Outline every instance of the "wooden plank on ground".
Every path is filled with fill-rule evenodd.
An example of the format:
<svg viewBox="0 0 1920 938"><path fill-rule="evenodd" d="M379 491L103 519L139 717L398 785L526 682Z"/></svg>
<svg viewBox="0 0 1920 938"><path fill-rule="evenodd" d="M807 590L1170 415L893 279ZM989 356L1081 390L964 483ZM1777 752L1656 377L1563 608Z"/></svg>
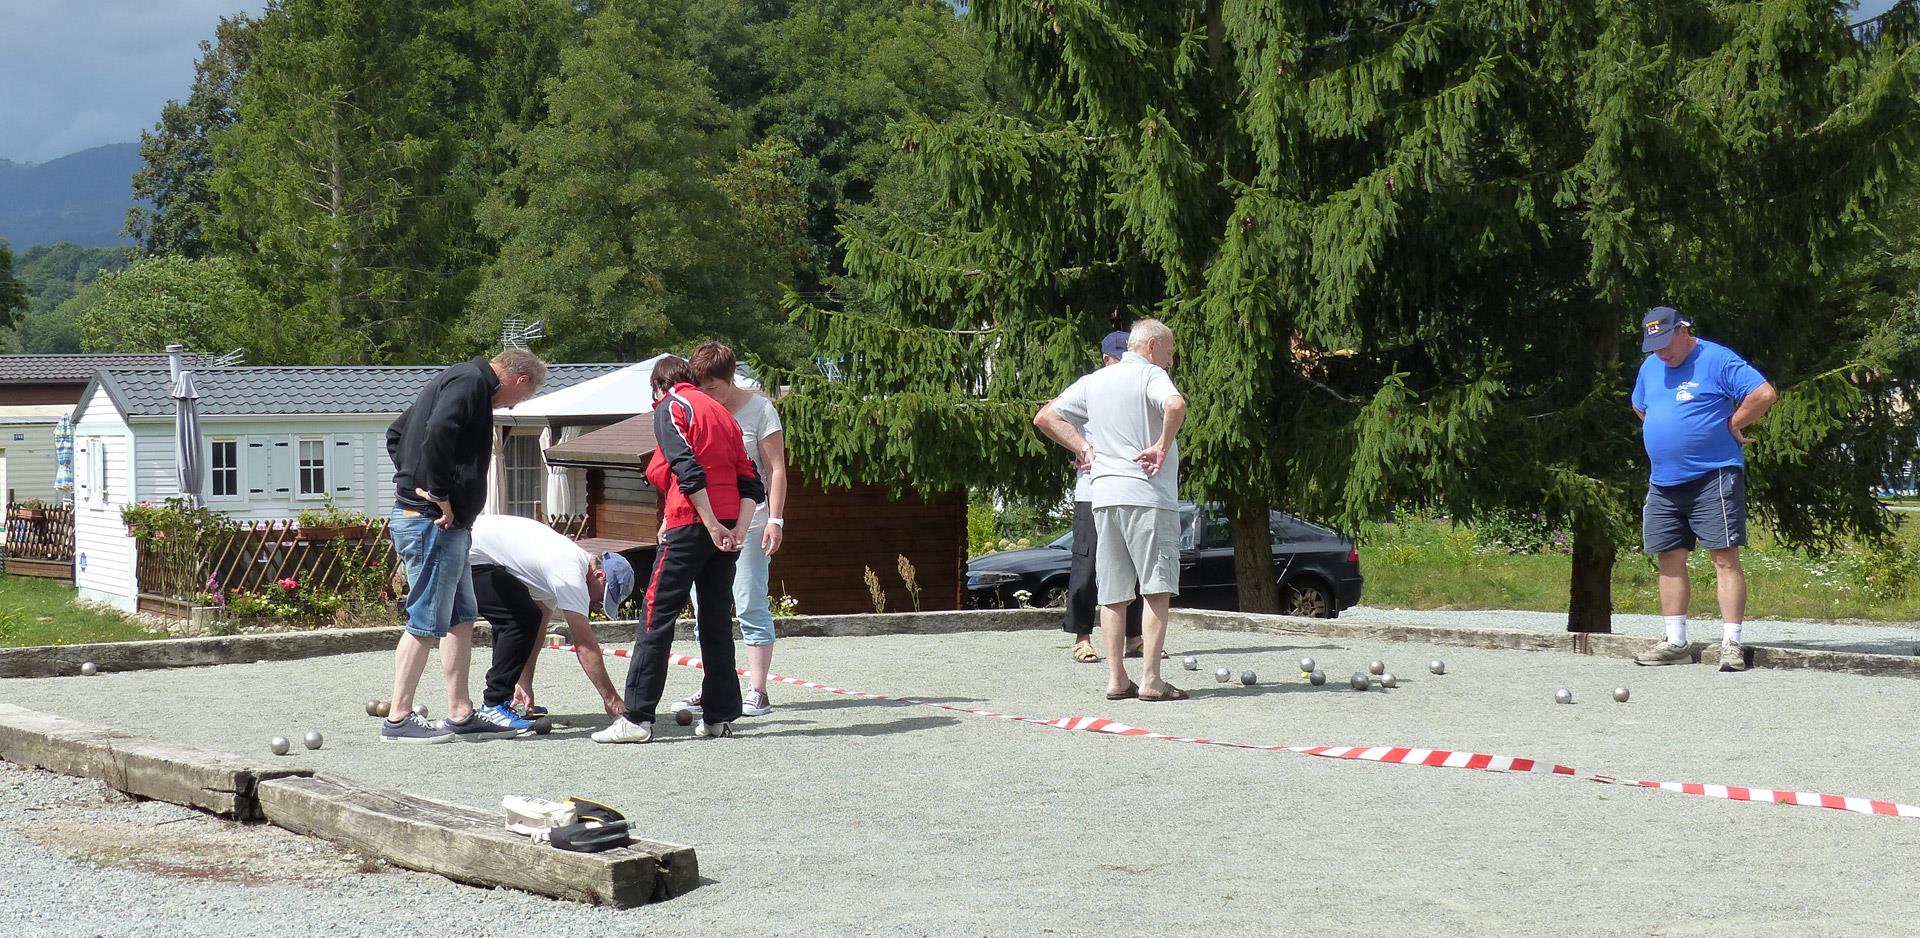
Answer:
<svg viewBox="0 0 1920 938"><path fill-rule="evenodd" d="M305 778L276 780L259 785L260 804L268 821L286 829L327 840L407 868L429 872L474 885L512 888L543 895L624 908L669 899L692 890L700 883L697 861L692 847L637 840L633 846L593 854L569 853L504 830L502 814L369 786L325 774Z"/></svg>
<svg viewBox="0 0 1920 938"><path fill-rule="evenodd" d="M309 769L281 768L191 746L165 743L12 705L0 703L0 760L99 781L129 794L193 807L231 818L250 820L259 818L255 793L260 780L309 774Z"/></svg>
<svg viewBox="0 0 1920 938"><path fill-rule="evenodd" d="M16 557L8 557L5 562L5 570L8 575L29 578L55 579L71 582L73 577L73 560L45 560Z"/></svg>

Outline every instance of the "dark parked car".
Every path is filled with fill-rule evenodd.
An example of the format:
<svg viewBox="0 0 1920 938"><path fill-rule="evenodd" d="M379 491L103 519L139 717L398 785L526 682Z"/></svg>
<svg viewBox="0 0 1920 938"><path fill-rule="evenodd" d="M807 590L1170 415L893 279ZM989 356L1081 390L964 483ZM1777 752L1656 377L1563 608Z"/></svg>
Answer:
<svg viewBox="0 0 1920 938"><path fill-rule="evenodd" d="M1278 511L1270 516L1272 555L1283 611L1292 615L1331 618L1360 601L1363 580L1354 543L1333 531ZM1037 606L1063 605L1071 563L1072 533L1037 548L992 553L973 558L967 566L969 603L977 608L1001 608L1019 605L1016 592L1027 591L1029 604ZM1238 606L1230 521L1217 505L1207 505L1204 510L1184 501L1180 506L1182 531L1181 592L1173 606L1235 610Z"/></svg>

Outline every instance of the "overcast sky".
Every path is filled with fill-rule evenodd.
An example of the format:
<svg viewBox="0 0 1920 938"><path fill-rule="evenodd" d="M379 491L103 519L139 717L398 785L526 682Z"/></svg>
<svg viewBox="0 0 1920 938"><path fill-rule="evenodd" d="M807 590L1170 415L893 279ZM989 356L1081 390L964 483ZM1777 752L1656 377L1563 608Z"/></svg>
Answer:
<svg viewBox="0 0 1920 938"><path fill-rule="evenodd" d="M199 40L210 39L219 16L240 12L258 14L266 0L0 0L0 131L0 158L37 163L103 144L138 141L140 131L153 125L165 100L184 97L191 84ZM1862 0L1859 18L1883 12L1894 0Z"/></svg>

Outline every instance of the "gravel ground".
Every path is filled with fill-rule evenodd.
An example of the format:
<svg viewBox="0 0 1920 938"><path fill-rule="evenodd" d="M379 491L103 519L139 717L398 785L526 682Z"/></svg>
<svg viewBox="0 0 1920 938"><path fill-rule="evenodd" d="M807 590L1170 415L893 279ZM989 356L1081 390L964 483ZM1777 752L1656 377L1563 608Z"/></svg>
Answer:
<svg viewBox="0 0 1920 938"><path fill-rule="evenodd" d="M1802 622L1779 620L1756 620L1743 623L1743 641L1749 644L1765 644L1826 650L1907 655L1920 654L1920 623ZM1565 613L1505 610L1404 610L1357 606L1341 613L1341 620L1369 623L1497 628L1560 633L1566 629ZM1612 618L1613 629L1617 634L1645 636L1653 640L1665 636L1663 619L1659 616L1615 614ZM1718 643L1721 632L1720 620L1689 620L1689 637L1692 641Z"/></svg>
<svg viewBox="0 0 1920 938"><path fill-rule="evenodd" d="M73 923L72 934L383 934L522 935L810 933L841 935L1271 935L1345 921L1422 933L1827 935L1903 933L1920 910L1909 875L1920 863L1916 822L1797 807L1735 803L1547 777L1376 765L1076 733L778 687L774 715L742 722L734 740L696 741L673 725L651 746L600 747L583 737L600 724L577 669L558 654L541 666L542 701L579 724L543 739L425 748L382 746L361 707L387 683L389 655L353 655L297 662L5 682L0 692L10 702L218 749L262 754L267 736L321 729L328 747L287 761L470 804L493 806L504 793L598 796L642 819L647 836L697 846L706 886L660 906L618 912L462 887L417 874L355 872L356 861L337 858L317 881L275 874L258 886L76 866L64 850L26 844L43 815L20 804L86 785L25 771L1 775L0 837L25 888L0 893L0 932L31 922ZM1260 743L1423 746L1526 756L1621 776L1828 791L1920 803L1920 767L1911 718L1920 690L1910 681L1798 670L1725 675L1703 668L1646 669L1601 657L1305 639L1175 628L1171 673L1196 699L1172 706L1101 699L1102 668L1069 662L1064 635L1037 632L783 640L776 669L818 681L882 693L931 695L1030 716L1101 715L1169 733ZM1377 656L1403 678L1397 691L1352 693L1343 678ZM1313 654L1332 677L1322 689L1300 682L1295 661ZM1211 668L1259 672L1255 688L1214 684ZM280 831L227 828L237 837L305 843ZM676 668L668 692L691 691L695 672ZM1199 654L1203 673L1179 672L1179 653ZM64 887L83 873L101 886L82 895ZM1577 694L1572 707L1551 702L1561 685ZM1633 702L1615 705L1607 692L1626 684ZM1445 677L1425 673L1431 657L1448 661Z"/></svg>

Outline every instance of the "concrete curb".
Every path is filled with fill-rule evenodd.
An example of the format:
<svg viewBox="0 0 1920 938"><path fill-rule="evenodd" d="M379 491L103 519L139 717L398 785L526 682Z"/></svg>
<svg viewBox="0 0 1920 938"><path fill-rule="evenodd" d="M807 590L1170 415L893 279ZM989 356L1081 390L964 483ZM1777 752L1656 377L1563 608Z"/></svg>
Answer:
<svg viewBox="0 0 1920 938"><path fill-rule="evenodd" d="M1365 623L1243 613L1175 609L1170 619L1175 623L1204 629L1431 644L1459 647L1565 652L1629 659L1650 646L1650 638L1602 633L1550 633L1511 629ZM1810 669L1874 676L1890 676L1920 679L1920 657L1821 650L1749 644L1750 667L1770 669ZM1694 664L1718 668L1721 654L1718 644L1696 645Z"/></svg>
<svg viewBox="0 0 1920 938"><path fill-rule="evenodd" d="M90 644L0 648L0 678L37 678L79 675L83 663L92 662L102 671L117 672L289 660L391 650L404 632L399 626ZM777 632L790 637L849 637L896 634L948 634L964 631L1028 630L1059 628L1062 613L1056 609L995 610L798 617L781 620ZM638 623L628 619L595 622L596 635L603 644L631 643ZM475 647L491 645L491 629L484 621L475 627ZM682 619L678 627L691 635L692 622Z"/></svg>

